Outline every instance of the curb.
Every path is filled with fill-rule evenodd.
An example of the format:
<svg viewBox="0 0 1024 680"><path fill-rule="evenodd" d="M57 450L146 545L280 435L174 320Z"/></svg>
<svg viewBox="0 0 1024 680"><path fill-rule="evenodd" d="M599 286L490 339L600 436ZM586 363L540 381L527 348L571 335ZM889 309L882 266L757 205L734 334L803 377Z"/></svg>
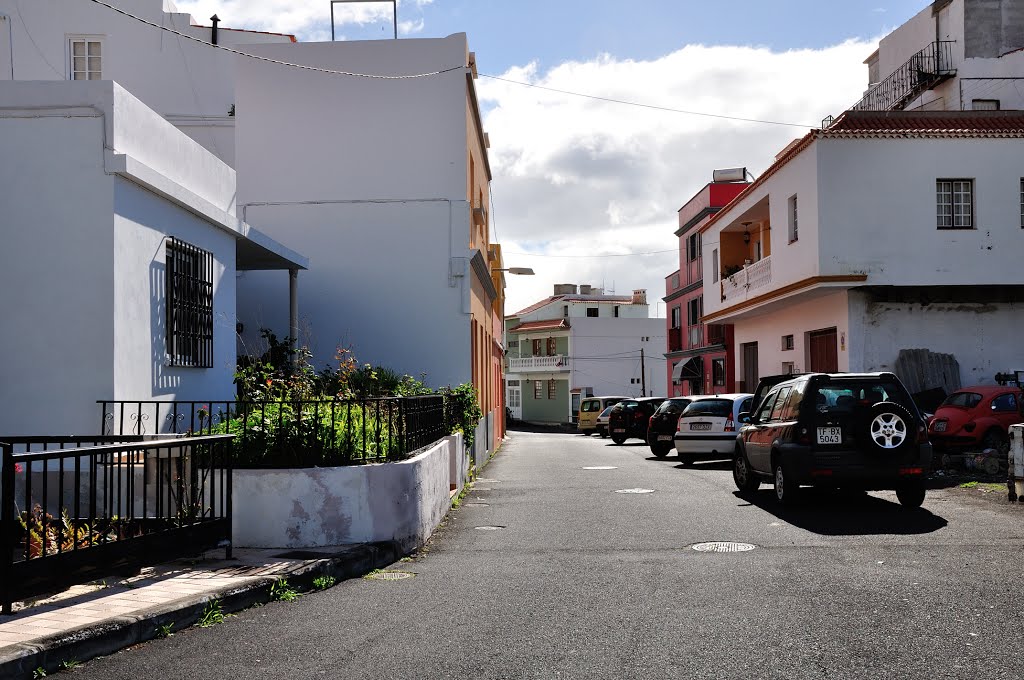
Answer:
<svg viewBox="0 0 1024 680"><path fill-rule="evenodd" d="M240 611L259 603L269 602L271 586L281 580L287 579L291 588L300 591L310 590L315 577L326 575L341 581L364 575L373 570L396 562L403 554L395 541L355 545L336 555L311 560L286 575L261 577L243 585L197 596L181 598L169 603L152 607L132 616L113 617L99 625L86 626L29 643L8 646L0 657L0 678L31 678L35 669L42 668L48 672L56 672L64 661L82 662L110 654L130 646L156 638L159 627L171 624L176 632L196 624L210 600L219 600L224 613Z"/></svg>

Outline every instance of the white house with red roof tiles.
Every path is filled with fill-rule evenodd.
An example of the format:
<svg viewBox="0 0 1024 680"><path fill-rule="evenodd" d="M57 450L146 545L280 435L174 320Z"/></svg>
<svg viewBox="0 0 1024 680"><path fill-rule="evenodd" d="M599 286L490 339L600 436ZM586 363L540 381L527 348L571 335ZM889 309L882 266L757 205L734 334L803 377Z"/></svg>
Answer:
<svg viewBox="0 0 1024 680"><path fill-rule="evenodd" d="M636 290L629 296L607 295L600 289L588 285L556 284L553 295L505 318L506 338L506 401L515 419L534 423L567 424L575 422L581 398L588 396L665 396L663 347L665 342L664 318L651 318L645 290Z"/></svg>
<svg viewBox="0 0 1024 680"><path fill-rule="evenodd" d="M1024 315L1024 112L880 112L850 111L826 129L815 130L787 148L767 171L702 227L705 282L704 323L733 323L737 350L737 389L752 389L761 375L806 371L897 371L913 391L993 382L995 373L1024 367L1024 355L1017 340ZM960 370L932 384L918 379L903 350L924 350L953 357Z"/></svg>

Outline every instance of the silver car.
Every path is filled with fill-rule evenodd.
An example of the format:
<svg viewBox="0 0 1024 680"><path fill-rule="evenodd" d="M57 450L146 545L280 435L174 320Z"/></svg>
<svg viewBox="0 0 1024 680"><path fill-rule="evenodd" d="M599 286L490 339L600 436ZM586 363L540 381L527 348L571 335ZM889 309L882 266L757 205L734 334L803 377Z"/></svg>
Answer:
<svg viewBox="0 0 1024 680"><path fill-rule="evenodd" d="M739 429L739 413L751 411L753 394L739 393L697 397L684 409L679 418L676 432L673 438L676 451L684 464L690 465L697 456L714 456L731 458L735 450L737 434Z"/></svg>

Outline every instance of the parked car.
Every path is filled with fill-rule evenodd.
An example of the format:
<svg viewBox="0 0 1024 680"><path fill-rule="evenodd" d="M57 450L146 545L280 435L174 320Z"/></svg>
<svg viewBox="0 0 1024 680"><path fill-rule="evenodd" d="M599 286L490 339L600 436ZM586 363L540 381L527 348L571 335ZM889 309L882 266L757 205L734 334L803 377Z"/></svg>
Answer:
<svg viewBox="0 0 1024 680"><path fill-rule="evenodd" d="M753 395L748 393L696 397L679 416L673 439L675 448L682 462L687 465L692 464L696 457L717 455L726 458L731 457L736 447L736 442L740 412L750 412Z"/></svg>
<svg viewBox="0 0 1024 680"><path fill-rule="evenodd" d="M626 398L621 396L606 396L602 397L588 397L581 400L578 416L577 428L578 432L588 435L597 431L597 420L599 415L608 407L613 405Z"/></svg>
<svg viewBox="0 0 1024 680"><path fill-rule="evenodd" d="M677 422L681 413L695 397L672 397L665 400L655 411L650 418L648 425L648 433L647 440L653 454L657 457L665 457L673 448L673 437L677 428Z"/></svg>
<svg viewBox="0 0 1024 680"><path fill-rule="evenodd" d="M943 401L929 422L929 437L934 447L938 450L972 448L984 449L991 448L998 449L1008 444L1008 426L1024 421L1024 401L1020 388L1009 386L976 386L962 389L952 393Z"/></svg>
<svg viewBox="0 0 1024 680"><path fill-rule="evenodd" d="M597 420L596 429L601 438L605 438L608 437L608 425L610 413L614 407L614 404L604 409L598 417Z"/></svg>
<svg viewBox="0 0 1024 680"><path fill-rule="evenodd" d="M622 400L615 405L609 415L609 432L613 442L620 445L630 438L638 438L646 442L648 425L651 416L664 399L660 397L652 397L650 398L631 398Z"/></svg>
<svg viewBox="0 0 1024 680"><path fill-rule="evenodd" d="M791 504L801 485L895 490L901 505L918 508L925 499L925 478L931 466L932 450L925 422L908 392L897 376L891 373L863 374L807 374L784 381L772 387L754 413L740 413L741 426L733 459L733 477L737 488L746 493L754 492L765 478L774 481L776 499L783 504Z"/></svg>

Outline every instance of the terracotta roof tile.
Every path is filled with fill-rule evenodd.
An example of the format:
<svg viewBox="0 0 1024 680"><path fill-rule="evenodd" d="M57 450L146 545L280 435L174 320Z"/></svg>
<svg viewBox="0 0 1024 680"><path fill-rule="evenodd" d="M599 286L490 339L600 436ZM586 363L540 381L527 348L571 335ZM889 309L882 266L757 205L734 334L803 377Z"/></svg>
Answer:
<svg viewBox="0 0 1024 680"><path fill-rule="evenodd" d="M571 327L568 321L564 319L554 319L550 320L545 320L522 323L510 329L509 332L521 332L537 330L555 330L570 329Z"/></svg>

